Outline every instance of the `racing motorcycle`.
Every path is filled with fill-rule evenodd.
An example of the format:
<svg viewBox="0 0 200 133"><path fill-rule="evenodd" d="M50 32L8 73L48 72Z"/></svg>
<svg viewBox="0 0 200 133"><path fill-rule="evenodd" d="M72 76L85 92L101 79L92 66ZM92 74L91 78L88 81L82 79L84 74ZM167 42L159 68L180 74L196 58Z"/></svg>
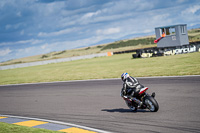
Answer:
<svg viewBox="0 0 200 133"><path fill-rule="evenodd" d="M159 108L159 106L157 102L154 97L155 97L155 92L152 93L152 95L150 95L146 92L148 89L147 87L143 87L145 88L138 89L137 94L136 92L135 98L139 99L142 103L141 107L139 108L138 108L138 104L134 101L135 100L130 98L130 97L123 95L123 88L121 91L121 96L125 101L128 107L133 111L137 111L137 109L149 109L152 112L157 112Z"/></svg>

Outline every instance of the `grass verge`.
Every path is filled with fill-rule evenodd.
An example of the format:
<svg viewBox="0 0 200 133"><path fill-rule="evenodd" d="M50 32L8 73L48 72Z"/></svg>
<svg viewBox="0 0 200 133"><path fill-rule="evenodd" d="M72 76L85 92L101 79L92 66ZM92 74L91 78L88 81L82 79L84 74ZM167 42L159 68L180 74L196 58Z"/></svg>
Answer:
<svg viewBox="0 0 200 133"><path fill-rule="evenodd" d="M8 70L0 70L0 85L9 84L29 83L44 82L60 81L77 80L96 79L115 78L119 78L123 72L127 72L136 77L157 76L164 76L187 75L200 75L200 52L194 52L196 53L182 54L173 56L169 56L148 58L144 58L132 59L132 54L126 54L116 55L108 57L101 57L97 58L80 60L68 62L38 66L29 67L25 68L20 68Z"/></svg>
<svg viewBox="0 0 200 133"><path fill-rule="evenodd" d="M0 122L0 133L62 133L58 131L55 131L47 130L45 129L33 128L21 126L16 125L12 124L11 124Z"/></svg>

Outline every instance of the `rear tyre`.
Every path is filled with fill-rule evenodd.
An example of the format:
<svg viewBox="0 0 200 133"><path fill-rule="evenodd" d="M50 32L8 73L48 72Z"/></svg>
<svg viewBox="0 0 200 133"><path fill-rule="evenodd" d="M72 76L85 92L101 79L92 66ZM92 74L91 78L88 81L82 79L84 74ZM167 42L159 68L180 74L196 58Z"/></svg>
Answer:
<svg viewBox="0 0 200 133"><path fill-rule="evenodd" d="M137 107L134 106L129 102L125 100L126 103L129 108L133 111L137 111Z"/></svg>
<svg viewBox="0 0 200 133"><path fill-rule="evenodd" d="M157 102L153 97L149 96L145 98L145 103L148 109L152 112L157 112L159 108L159 106Z"/></svg>

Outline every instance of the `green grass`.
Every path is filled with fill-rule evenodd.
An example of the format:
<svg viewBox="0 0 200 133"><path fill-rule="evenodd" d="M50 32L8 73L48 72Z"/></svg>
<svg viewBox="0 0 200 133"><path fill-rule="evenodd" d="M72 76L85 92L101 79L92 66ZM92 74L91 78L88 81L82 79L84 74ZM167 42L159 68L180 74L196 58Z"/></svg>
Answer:
<svg viewBox="0 0 200 133"><path fill-rule="evenodd" d="M16 125L12 124L11 124L0 122L0 133L62 133L58 131L54 131L43 129L33 128L21 126Z"/></svg>
<svg viewBox="0 0 200 133"><path fill-rule="evenodd" d="M0 85L7 84L29 83L44 82L59 81L78 80L95 79L116 78L120 78L120 76L123 72L127 72L136 77L155 76L164 76L187 75L200 75L200 52L194 52L196 53L183 54L171 56L156 57L150 58L144 58L132 59L132 54L127 54L115 55L108 57L101 57L97 58L80 60L62 63L44 65L42 66L36 66L24 68L20 68L8 70L0 70Z"/></svg>

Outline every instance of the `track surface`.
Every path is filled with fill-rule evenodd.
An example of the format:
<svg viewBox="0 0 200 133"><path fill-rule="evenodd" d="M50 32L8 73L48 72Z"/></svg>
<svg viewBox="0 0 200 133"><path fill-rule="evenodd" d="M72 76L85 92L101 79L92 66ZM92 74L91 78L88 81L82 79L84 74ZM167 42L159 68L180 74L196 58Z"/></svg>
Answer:
<svg viewBox="0 0 200 133"><path fill-rule="evenodd" d="M139 110L136 112L131 112L128 108L123 100L120 96L120 91L123 83L119 79L107 80L87 81L52 83L36 84L24 85L4 86L0 86L0 114L40 118L68 122L76 124L95 128L113 132L126 133L157 132L169 133L170 132L176 133L185 132L185 133L192 132L200 132L200 76L193 77L179 77L157 78L138 78L141 84L149 87L149 93L156 92L156 100L158 101L160 108L158 112L152 113L147 110Z"/></svg>

